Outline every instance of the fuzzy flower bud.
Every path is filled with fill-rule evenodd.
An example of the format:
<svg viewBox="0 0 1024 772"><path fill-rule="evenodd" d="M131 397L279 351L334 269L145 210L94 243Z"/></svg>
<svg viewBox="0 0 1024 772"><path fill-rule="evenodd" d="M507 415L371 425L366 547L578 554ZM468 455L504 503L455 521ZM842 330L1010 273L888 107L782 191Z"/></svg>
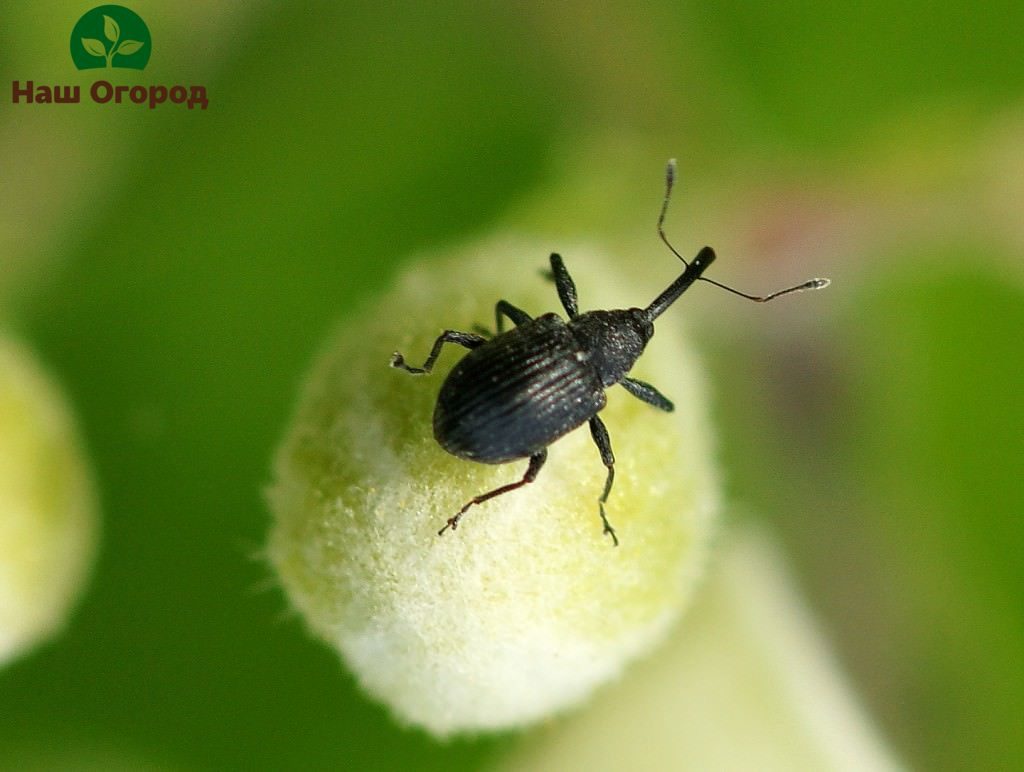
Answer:
<svg viewBox="0 0 1024 772"><path fill-rule="evenodd" d="M904 768L861 706L789 576L782 553L772 535L760 527L746 525L718 539L714 565L691 612L669 641L621 682L604 691L584 712L531 735L495 767L493 772L560 772L564 770L629 770L633 772L660 772L664 770L808 770L895 772Z"/></svg>
<svg viewBox="0 0 1024 772"><path fill-rule="evenodd" d="M327 345L309 377L276 463L269 499L274 516L267 553L290 600L314 633L339 652L365 690L389 706L399 720L440 735L520 727L572 706L660 640L687 603L703 566L718 503L700 369L681 332L676 309L659 319L655 336L631 374L658 387L678 406L674 413L661 412L613 386L602 414L616 457L616 477L606 510L622 544L617 548L603 533L597 505L607 474L586 425L554 443L536 482L470 509L456 531L437 532L468 498L521 478L527 461L491 466L456 458L442 450L432 437L432 406L447 372L466 350L447 345L432 375L415 377L387 365L393 350L418 366L441 330L494 326L494 303L503 297L533 315L560 309L554 285L541 276L548 252L543 245L490 240L450 260L421 260L402 277L397 288L345 323ZM581 310L645 306L664 287L640 285L622 265L587 248L564 248L565 262L579 289Z"/></svg>
<svg viewBox="0 0 1024 772"><path fill-rule="evenodd" d="M92 483L67 406L51 381L40 369L26 349L0 333L0 664L54 633L61 626L83 586L95 549L97 524Z"/></svg>

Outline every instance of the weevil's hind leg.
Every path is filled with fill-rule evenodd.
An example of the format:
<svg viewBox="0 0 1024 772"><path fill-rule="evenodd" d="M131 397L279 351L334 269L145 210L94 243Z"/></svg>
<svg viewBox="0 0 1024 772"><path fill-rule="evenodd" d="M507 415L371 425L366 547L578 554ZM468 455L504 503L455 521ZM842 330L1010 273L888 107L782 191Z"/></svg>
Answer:
<svg viewBox="0 0 1024 772"><path fill-rule="evenodd" d="M445 343L455 343L469 349L474 349L486 342L486 338L477 334L452 330L445 330L436 340L427 359L422 367L413 367L407 364L401 354L397 352L393 353L389 364L395 368L402 369L413 374L429 374L440 354L442 348Z"/></svg>
<svg viewBox="0 0 1024 772"><path fill-rule="evenodd" d="M578 296L576 287L560 255L552 252L550 259L552 274L561 303L570 319L578 316Z"/></svg>
<svg viewBox="0 0 1024 772"><path fill-rule="evenodd" d="M516 327L532 320L532 317L526 312L513 305L506 300L502 299L497 302L495 308L495 317L497 334L504 332L504 319L507 317Z"/></svg>
<svg viewBox="0 0 1024 772"><path fill-rule="evenodd" d="M618 540L615 531L610 524L606 515L605 506L611 490L614 479L614 467L615 459L606 427L597 415L590 419L589 425L593 439L600 452L602 461L608 472L603 492L599 500L599 510L603 525L603 533L612 536L614 546L618 546Z"/></svg>
<svg viewBox="0 0 1024 772"><path fill-rule="evenodd" d="M480 504L495 497L517 489L534 481L547 458L547 450L545 449L530 457L528 467L522 479L514 483L505 485L475 497L465 504L456 515L448 519L447 524L437 532L439 536L449 529L456 530L462 517L472 506Z"/></svg>
<svg viewBox="0 0 1024 772"><path fill-rule="evenodd" d="M674 404L657 389L652 385L646 382L631 378L626 377L620 381L621 385L631 394L635 397L646 403L666 412L674 412Z"/></svg>

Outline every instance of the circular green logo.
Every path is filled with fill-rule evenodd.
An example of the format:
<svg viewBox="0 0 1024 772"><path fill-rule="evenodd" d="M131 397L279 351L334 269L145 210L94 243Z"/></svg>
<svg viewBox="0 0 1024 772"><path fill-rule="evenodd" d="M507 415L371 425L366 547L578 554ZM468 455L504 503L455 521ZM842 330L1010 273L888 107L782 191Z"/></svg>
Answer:
<svg viewBox="0 0 1024 772"><path fill-rule="evenodd" d="M77 69L110 68L127 68L143 70L149 61L152 45L150 33L144 21L133 11L120 5L104 5L91 9L79 19L72 31L70 43L71 56Z"/></svg>

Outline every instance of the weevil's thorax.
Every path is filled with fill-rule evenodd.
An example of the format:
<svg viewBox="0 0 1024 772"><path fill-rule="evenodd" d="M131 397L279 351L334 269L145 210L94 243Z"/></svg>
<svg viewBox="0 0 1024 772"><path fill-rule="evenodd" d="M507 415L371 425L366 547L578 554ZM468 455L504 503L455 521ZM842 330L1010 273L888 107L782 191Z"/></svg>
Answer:
<svg viewBox="0 0 1024 772"><path fill-rule="evenodd" d="M580 347L581 353L598 374L605 388L615 384L625 377L643 352L654 331L653 324L642 309L633 308L618 310L598 310L585 313L571 320L568 325Z"/></svg>

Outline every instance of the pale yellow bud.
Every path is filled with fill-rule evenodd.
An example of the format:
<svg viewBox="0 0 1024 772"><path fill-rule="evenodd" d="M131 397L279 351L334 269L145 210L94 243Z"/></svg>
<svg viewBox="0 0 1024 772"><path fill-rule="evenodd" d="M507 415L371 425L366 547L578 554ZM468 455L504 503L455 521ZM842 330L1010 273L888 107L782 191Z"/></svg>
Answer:
<svg viewBox="0 0 1024 772"><path fill-rule="evenodd" d="M629 677L601 694L585 711L529 737L497 765L494 772L561 772L565 770L659 772L666 770L755 770L759 772L822 770L838 772L896 772L902 768L855 695L789 577L783 555L770 535L758 527L744 526L720 539L711 571L690 614L658 652L636 668Z"/></svg>
<svg viewBox="0 0 1024 772"><path fill-rule="evenodd" d="M23 346L0 333L0 664L60 629L83 586L95 551L97 524L92 482L69 411L61 394Z"/></svg>
<svg viewBox="0 0 1024 772"><path fill-rule="evenodd" d="M494 302L503 297L533 315L561 310L553 284L541 277L550 249L543 244L493 240L473 246L449 260L421 260L402 277L397 288L346 321L324 349L309 378L276 464L269 497L274 516L267 553L292 603L315 634L339 651L365 690L391 707L398 719L439 735L520 727L575 705L660 640L689 600L702 568L712 531L718 496L700 367L680 329L681 308L666 313L633 375L660 388L678 407L672 414L659 411L613 386L603 413L617 461L615 484L606 509L622 543L616 548L602 530L597 501L607 474L586 425L551 445L548 461L535 483L470 509L456 532L436 533L470 497L521 478L527 461L492 467L450 456L436 444L431 430L432 405L447 371L466 351L449 345L432 375L415 377L387 365L394 350L418 366L443 328L472 331L474 323L494 327ZM609 259L592 249L561 245L566 264L577 282L582 310L645 306L669 283L651 287L631 277L629 258Z"/></svg>

